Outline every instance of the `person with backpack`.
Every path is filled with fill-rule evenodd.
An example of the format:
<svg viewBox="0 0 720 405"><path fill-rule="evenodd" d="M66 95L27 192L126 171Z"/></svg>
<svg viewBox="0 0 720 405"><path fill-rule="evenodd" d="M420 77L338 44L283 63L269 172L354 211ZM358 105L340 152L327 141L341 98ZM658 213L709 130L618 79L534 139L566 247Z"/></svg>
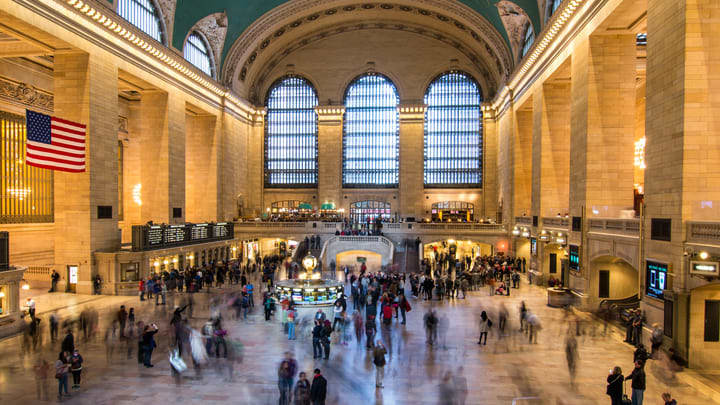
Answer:
<svg viewBox="0 0 720 405"><path fill-rule="evenodd" d="M83 358L79 353L77 349L76 349L70 358L70 370L72 374L73 378L73 383L72 388L76 389L80 387L81 377Z"/></svg>
<svg viewBox="0 0 720 405"><path fill-rule="evenodd" d="M486 345L487 340L487 336L491 326L492 326L492 322L487 315L486 311L482 311L480 318L480 323L479 327L480 333L478 344L481 345ZM483 339L484 336L484 341Z"/></svg>
<svg viewBox="0 0 720 405"><path fill-rule="evenodd" d="M401 291L398 297L399 297L399 308L402 319L401 324L406 324L406 312L409 312L411 309L411 307L403 291Z"/></svg>
<svg viewBox="0 0 720 405"><path fill-rule="evenodd" d="M381 340L377 340L375 347L373 350L373 362L376 367L376 388L384 388L383 383L384 373L384 369L386 362L385 355L387 352Z"/></svg>

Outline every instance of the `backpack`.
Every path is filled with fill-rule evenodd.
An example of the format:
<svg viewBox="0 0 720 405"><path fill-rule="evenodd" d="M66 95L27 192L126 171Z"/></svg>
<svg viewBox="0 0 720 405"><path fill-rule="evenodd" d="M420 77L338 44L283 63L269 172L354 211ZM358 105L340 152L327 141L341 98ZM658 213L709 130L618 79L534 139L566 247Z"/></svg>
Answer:
<svg viewBox="0 0 720 405"><path fill-rule="evenodd" d="M492 327L492 323L493 324L491 320L488 318L487 322L488 328Z"/></svg>

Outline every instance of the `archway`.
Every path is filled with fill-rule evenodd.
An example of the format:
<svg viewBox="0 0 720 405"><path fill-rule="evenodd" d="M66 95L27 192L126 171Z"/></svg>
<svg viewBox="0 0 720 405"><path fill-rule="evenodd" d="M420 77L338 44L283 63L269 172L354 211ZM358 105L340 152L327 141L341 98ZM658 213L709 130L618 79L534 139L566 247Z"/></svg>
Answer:
<svg viewBox="0 0 720 405"><path fill-rule="evenodd" d="M553 279L564 285L568 285L567 274L568 270L563 267L563 260L567 258L567 253L563 245L555 243L548 243L543 246L542 253L541 271L546 281Z"/></svg>
<svg viewBox="0 0 720 405"><path fill-rule="evenodd" d="M348 267L350 272L354 272L358 275L362 266L364 263L368 272L376 272L381 270L382 264L382 256L375 252L360 250L352 250L338 253L335 258L336 266L337 271L341 270L346 266Z"/></svg>
<svg viewBox="0 0 720 405"><path fill-rule="evenodd" d="M706 369L717 369L717 365L720 361L720 283L717 282L693 289L690 293L690 304L686 315L677 307L678 318L675 324L681 326L685 316L689 316L688 341L689 352L688 357L689 366L693 368Z"/></svg>
<svg viewBox="0 0 720 405"><path fill-rule="evenodd" d="M590 260L590 272L589 289L591 303L597 305L601 300L608 299L618 299L627 298L632 296L638 294L639 282L639 272L633 266L623 259L613 256L601 256Z"/></svg>

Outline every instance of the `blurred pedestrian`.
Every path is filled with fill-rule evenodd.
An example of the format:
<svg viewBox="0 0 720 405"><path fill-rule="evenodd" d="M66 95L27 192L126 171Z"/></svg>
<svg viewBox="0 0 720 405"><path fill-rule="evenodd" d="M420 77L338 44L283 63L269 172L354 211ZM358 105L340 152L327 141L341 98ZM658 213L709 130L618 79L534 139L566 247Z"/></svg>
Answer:
<svg viewBox="0 0 720 405"><path fill-rule="evenodd" d="M301 372L293 393L294 405L310 405L310 391L311 387L310 383L306 377L306 372Z"/></svg>
<svg viewBox="0 0 720 405"><path fill-rule="evenodd" d="M143 365L148 368L154 366L151 362L151 358L153 350L156 346L156 343L154 339L154 335L158 332L158 327L154 324L146 325L142 336L143 350L144 357L143 358Z"/></svg>
<svg viewBox="0 0 720 405"><path fill-rule="evenodd" d="M47 360L42 359L38 359L34 367L35 380L36 384L36 394L38 400L47 401L48 399L48 389L47 385L50 374L51 369L50 365Z"/></svg>
<svg viewBox="0 0 720 405"><path fill-rule="evenodd" d="M486 311L482 311L480 316L479 329L479 339L477 344L482 345L486 345L488 333L492 324L492 322L487 315Z"/></svg>
<svg viewBox="0 0 720 405"><path fill-rule="evenodd" d="M322 375L320 369L316 368L314 371L314 375L310 391L310 398L313 405L325 405L325 401L327 393L327 381Z"/></svg>
<svg viewBox="0 0 720 405"><path fill-rule="evenodd" d="M607 382L606 393L611 399L611 405L622 405L623 388L624 380L624 376L622 375L622 371L619 366L615 366L610 372L607 378Z"/></svg>
<svg viewBox="0 0 720 405"><path fill-rule="evenodd" d="M61 351L58 358L55 363L55 377L58 381L58 400L62 400L63 394L68 397L71 395L68 392L68 374L70 366L69 360L70 354L66 351Z"/></svg>
<svg viewBox="0 0 720 405"><path fill-rule="evenodd" d="M72 353L73 352L75 348L74 343L74 336L71 329L67 329L67 333L64 339L61 344L61 350L64 352Z"/></svg>
<svg viewBox="0 0 720 405"><path fill-rule="evenodd" d="M672 398L671 394L667 392L666 392L662 394L662 398L664 402L664 405L677 405L677 401L676 400Z"/></svg>
<svg viewBox="0 0 720 405"><path fill-rule="evenodd" d="M381 340L377 340L375 347L373 350L373 363L376 367L376 388L384 388L383 384L384 374L384 368L386 364L385 356L387 352Z"/></svg>

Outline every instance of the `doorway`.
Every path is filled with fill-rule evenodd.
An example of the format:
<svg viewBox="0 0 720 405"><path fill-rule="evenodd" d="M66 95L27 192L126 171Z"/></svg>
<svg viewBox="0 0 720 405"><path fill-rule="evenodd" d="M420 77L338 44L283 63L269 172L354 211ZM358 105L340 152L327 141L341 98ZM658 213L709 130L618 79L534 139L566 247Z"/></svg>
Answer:
<svg viewBox="0 0 720 405"><path fill-rule="evenodd" d="M554 274L558 273L557 272L557 254L555 253L550 253L549 256L549 273Z"/></svg>
<svg viewBox="0 0 720 405"><path fill-rule="evenodd" d="M76 293L78 278L78 265L67 265L67 278L68 282L66 291L73 293Z"/></svg>
<svg viewBox="0 0 720 405"><path fill-rule="evenodd" d="M610 294L609 290L610 288L610 270L599 270L599 277L598 298L609 298Z"/></svg>
<svg viewBox="0 0 720 405"><path fill-rule="evenodd" d="M720 301L714 300L705 300L705 314L704 337L704 342L716 342L720 341Z"/></svg>

